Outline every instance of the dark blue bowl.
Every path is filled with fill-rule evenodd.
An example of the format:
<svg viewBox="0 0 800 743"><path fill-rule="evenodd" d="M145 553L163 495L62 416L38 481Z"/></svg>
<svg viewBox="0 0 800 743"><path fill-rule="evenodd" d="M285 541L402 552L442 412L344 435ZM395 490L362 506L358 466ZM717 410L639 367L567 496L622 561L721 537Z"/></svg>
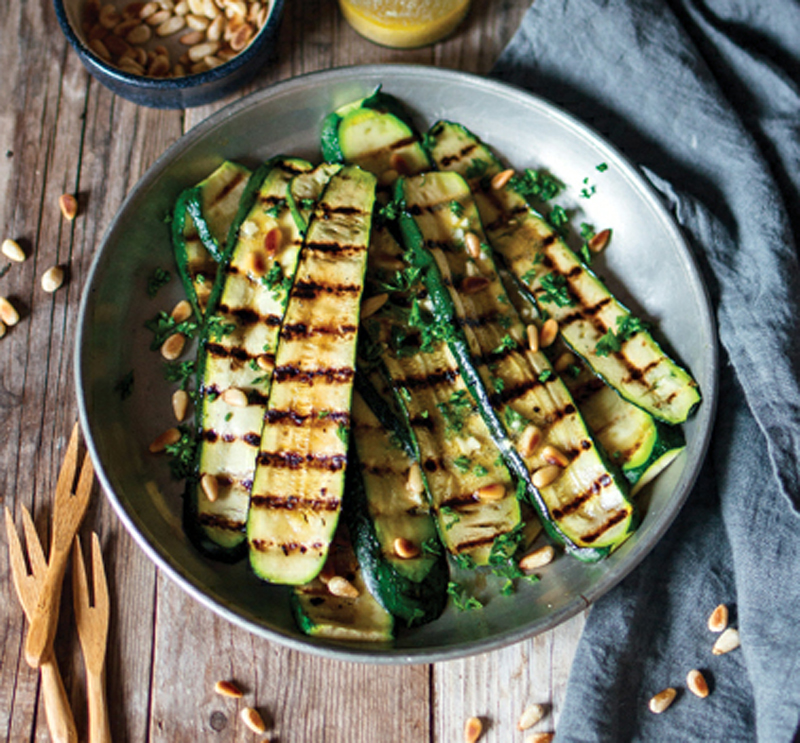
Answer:
<svg viewBox="0 0 800 743"><path fill-rule="evenodd" d="M158 78L141 76L122 71L97 56L87 45L80 21L84 0L53 0L57 18L64 33L89 72L111 91L137 104L154 108L180 109L203 105L224 97L247 83L269 59L275 50L277 34L283 12L284 0L271 0L270 13L265 24L249 45L235 57L221 65L205 72L172 78Z"/></svg>

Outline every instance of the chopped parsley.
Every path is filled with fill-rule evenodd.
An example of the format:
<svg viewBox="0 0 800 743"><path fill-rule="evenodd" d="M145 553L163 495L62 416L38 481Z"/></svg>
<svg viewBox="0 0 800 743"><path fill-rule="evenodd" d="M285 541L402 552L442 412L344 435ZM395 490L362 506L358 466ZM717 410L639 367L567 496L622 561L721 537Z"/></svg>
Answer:
<svg viewBox="0 0 800 743"><path fill-rule="evenodd" d="M565 232L569 224L569 216L566 210L561 206L556 204L552 208L546 218L549 224L558 232L563 235Z"/></svg>
<svg viewBox="0 0 800 743"><path fill-rule="evenodd" d="M164 376L167 382L178 383L180 389L185 390L191 377L195 372L195 362L191 360L186 361L178 361L168 362L164 364Z"/></svg>
<svg viewBox="0 0 800 743"><path fill-rule="evenodd" d="M147 286L147 294L150 298L155 297L159 290L171 280L171 273L163 268L157 267L148 279Z"/></svg>
<svg viewBox="0 0 800 743"><path fill-rule="evenodd" d="M564 307L573 306L575 302L570 293L568 285L567 279L563 274L557 273L550 273L542 276L540 282L543 292L539 298L543 301L556 304L559 307Z"/></svg>
<svg viewBox="0 0 800 743"><path fill-rule="evenodd" d="M645 322L631 315L617 317L617 332L610 328L598 341L595 347L595 351L596 355L605 357L612 353L617 352L621 349L622 343L629 339L638 332L645 332L649 330L649 325Z"/></svg>
<svg viewBox="0 0 800 743"><path fill-rule="evenodd" d="M446 506L442 506L439 510L440 514L449 520L445 524L445 530L448 531L460 521L460 516L456 513L452 507Z"/></svg>
<svg viewBox="0 0 800 743"><path fill-rule="evenodd" d="M349 429L347 425L343 423L339 423L336 431L337 435L340 439L345 445L348 443L349 435Z"/></svg>
<svg viewBox="0 0 800 743"><path fill-rule="evenodd" d="M517 343L509 334L505 334L501 340L500 344L496 348L492 350L491 354L502 354L508 351L513 350L517 348Z"/></svg>
<svg viewBox="0 0 800 743"><path fill-rule="evenodd" d="M467 596L464 587L457 583L452 581L448 582L447 591L448 595L452 598L456 609L460 611L466 611L483 608L483 604L474 596Z"/></svg>
<svg viewBox="0 0 800 743"><path fill-rule="evenodd" d="M454 465L460 472L465 473L469 471L471 463L470 459L465 455L461 455L453 461Z"/></svg>
<svg viewBox="0 0 800 743"><path fill-rule="evenodd" d="M476 565L474 559L470 555L466 554L454 554L453 559L458 567L462 569L470 570L475 569Z"/></svg>
<svg viewBox="0 0 800 743"><path fill-rule="evenodd" d="M464 207L459 201L454 200L449 203L449 207L450 211L456 218L460 218L464 216L465 211Z"/></svg>
<svg viewBox="0 0 800 743"><path fill-rule="evenodd" d="M505 405L504 417L507 428L515 433L520 433L528 426L528 421L525 417L508 405Z"/></svg>
<svg viewBox="0 0 800 743"><path fill-rule="evenodd" d="M555 378L555 375L553 371L549 369L542 371L538 376L538 382L545 383Z"/></svg>
<svg viewBox="0 0 800 743"><path fill-rule="evenodd" d="M564 185L552 175L544 171L539 171L532 169L527 169L521 174L515 174L509 181L509 187L525 199L529 203L536 200L544 202L549 201L557 196L563 190Z"/></svg>
<svg viewBox="0 0 800 743"><path fill-rule="evenodd" d="M405 208L404 200L400 199L394 199L379 208L377 216L378 216L378 221L384 223L396 221Z"/></svg>
<svg viewBox="0 0 800 743"><path fill-rule="evenodd" d="M229 335L235 331L237 327L235 323L226 322L220 315L211 315L206 320L206 324L208 331L208 337L212 340L220 340L224 337Z"/></svg>
<svg viewBox="0 0 800 743"><path fill-rule="evenodd" d="M313 209L316 203L315 199L311 198L307 198L305 199L301 199L300 203L301 209L309 210Z"/></svg>
<svg viewBox="0 0 800 743"><path fill-rule="evenodd" d="M484 177L489 165L484 159L476 158L470 162L470 164L465 171L465 176L467 180Z"/></svg>
<svg viewBox="0 0 800 743"><path fill-rule="evenodd" d="M605 172L608 168L608 166L604 161L596 166L596 170L600 172Z"/></svg>
<svg viewBox="0 0 800 743"><path fill-rule="evenodd" d="M509 595L515 592L515 581L520 578L536 581L537 576L528 576L521 570L514 557L524 537L524 524L520 523L509 532L498 536L493 542L488 561L493 574L505 580L501 590L502 595Z"/></svg>
<svg viewBox="0 0 800 743"><path fill-rule="evenodd" d="M113 389L123 401L127 399L132 395L134 380L134 372L131 370L117 381Z"/></svg>
<svg viewBox="0 0 800 743"><path fill-rule="evenodd" d="M233 418L233 414L232 412L228 412L225 416L224 419L227 423L228 422Z"/></svg>
<svg viewBox="0 0 800 743"><path fill-rule="evenodd" d="M181 436L178 441L165 447L165 451L171 458L169 465L172 476L176 479L184 479L191 473L193 464L195 458L196 442L189 430L186 426L178 426Z"/></svg>
<svg viewBox="0 0 800 743"><path fill-rule="evenodd" d="M181 333L189 338L194 337L198 329L198 324L191 318L179 323L164 311L160 311L156 316L144 324L147 329L153 332L154 336L150 346L150 350L158 350L167 338L176 333Z"/></svg>
<svg viewBox="0 0 800 743"><path fill-rule="evenodd" d="M477 477L483 477L489 473L489 471L484 465L478 464L474 467L473 472Z"/></svg>
<svg viewBox="0 0 800 743"><path fill-rule="evenodd" d="M264 212L270 217L277 218L282 210L286 207L286 199L278 199L269 207L265 208Z"/></svg>
<svg viewBox="0 0 800 743"><path fill-rule="evenodd" d="M596 193L596 186L589 183L589 177L583 179L583 187L580 193L581 197L588 199Z"/></svg>
<svg viewBox="0 0 800 743"><path fill-rule="evenodd" d="M422 542L421 547L423 554L426 554L438 556L442 554L442 545L437 537L431 537Z"/></svg>

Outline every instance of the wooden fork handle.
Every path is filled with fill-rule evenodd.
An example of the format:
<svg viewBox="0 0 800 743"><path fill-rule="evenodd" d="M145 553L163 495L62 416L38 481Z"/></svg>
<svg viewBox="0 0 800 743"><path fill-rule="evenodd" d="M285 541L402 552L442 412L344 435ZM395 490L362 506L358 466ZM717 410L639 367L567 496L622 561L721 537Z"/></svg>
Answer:
<svg viewBox="0 0 800 743"><path fill-rule="evenodd" d="M89 743L112 743L105 688L105 672L98 674L87 674L87 690L89 714Z"/></svg>
<svg viewBox="0 0 800 743"><path fill-rule="evenodd" d="M73 715L59 669L52 655L41 664L40 669L42 684L42 691L49 733L53 743L78 743L78 737Z"/></svg>

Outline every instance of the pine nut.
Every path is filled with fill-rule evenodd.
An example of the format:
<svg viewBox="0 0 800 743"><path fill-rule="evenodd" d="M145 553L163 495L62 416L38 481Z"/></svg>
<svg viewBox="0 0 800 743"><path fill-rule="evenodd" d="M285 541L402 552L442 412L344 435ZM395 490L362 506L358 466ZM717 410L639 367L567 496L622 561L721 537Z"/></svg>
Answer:
<svg viewBox="0 0 800 743"><path fill-rule="evenodd" d="M529 347L532 352L537 353L540 347L539 334L538 326L534 324L531 324L527 326L526 330Z"/></svg>
<svg viewBox="0 0 800 743"><path fill-rule="evenodd" d="M182 0L174 7L174 14L185 17L189 12L189 8L187 0Z"/></svg>
<svg viewBox="0 0 800 743"><path fill-rule="evenodd" d="M204 15L204 4L203 0L187 0L191 14L198 16Z"/></svg>
<svg viewBox="0 0 800 743"><path fill-rule="evenodd" d="M169 11L164 9L159 9L145 19L147 24L150 26L159 26L171 18L173 14Z"/></svg>
<svg viewBox="0 0 800 743"><path fill-rule="evenodd" d="M136 47L132 49L136 57L134 57L135 61L139 66L144 67L147 63L147 53L142 47Z"/></svg>
<svg viewBox="0 0 800 743"><path fill-rule="evenodd" d="M268 18L269 18L270 10L268 6L263 6L259 12L256 21L257 27L260 29L265 25Z"/></svg>
<svg viewBox="0 0 800 743"><path fill-rule="evenodd" d="M552 743L555 736L555 734L551 732L547 732L543 733L535 733L527 736L524 743Z"/></svg>
<svg viewBox="0 0 800 743"><path fill-rule="evenodd" d="M387 302L389 297L387 293L383 293L367 298L362 304L360 316L362 320L375 314Z"/></svg>
<svg viewBox="0 0 800 743"><path fill-rule="evenodd" d="M489 484L478 489L475 494L480 501L498 501L503 499L506 494L506 487L500 483Z"/></svg>
<svg viewBox="0 0 800 743"><path fill-rule="evenodd" d="M517 726L518 730L523 731L532 727L544 717L546 711L543 705L535 704L529 707L523 712L518 721Z"/></svg>
<svg viewBox="0 0 800 743"><path fill-rule="evenodd" d="M210 21L204 16L200 16L191 14L186 16L186 24L190 29L198 31L204 31L210 26Z"/></svg>
<svg viewBox="0 0 800 743"><path fill-rule="evenodd" d="M52 293L56 291L62 286L64 279L64 270L59 266L53 266L42 274L41 285L43 290L48 293Z"/></svg>
<svg viewBox="0 0 800 743"><path fill-rule="evenodd" d="M225 21L222 37L226 42L230 42L230 41L238 30L243 24L242 19L235 17Z"/></svg>
<svg viewBox="0 0 800 743"><path fill-rule="evenodd" d="M185 18L179 15L175 15L165 21L156 28L156 32L157 36L162 37L168 36L178 32L184 28L186 24Z"/></svg>
<svg viewBox="0 0 800 743"><path fill-rule="evenodd" d="M549 347L555 340L558 334L558 324L556 320L552 318L548 318L543 325L540 334L540 347L545 348Z"/></svg>
<svg viewBox="0 0 800 743"><path fill-rule="evenodd" d="M26 259L26 254L18 243L11 239L5 239L2 244L2 253L9 259L16 262L24 262Z"/></svg>
<svg viewBox="0 0 800 743"><path fill-rule="evenodd" d="M113 28L113 34L118 37L126 37L130 32L132 30L140 25L140 19L136 18L130 18L123 21Z"/></svg>
<svg viewBox="0 0 800 743"><path fill-rule="evenodd" d="M698 670L694 669L687 674L686 683L689 690L699 698L706 698L709 693L709 688L706 680L702 673Z"/></svg>
<svg viewBox="0 0 800 743"><path fill-rule="evenodd" d="M125 40L132 45L141 45L149 41L152 35L151 29L146 24L140 24L134 28L126 35Z"/></svg>
<svg viewBox="0 0 800 743"><path fill-rule="evenodd" d="M185 418L187 413L190 399L188 394L185 390L179 389L173 393L171 401L175 418L178 422L182 422Z"/></svg>
<svg viewBox="0 0 800 743"><path fill-rule="evenodd" d="M250 25L245 23L239 28L230 40L230 45L231 49L237 52L241 51L248 45L254 34L254 30Z"/></svg>
<svg viewBox="0 0 800 743"><path fill-rule="evenodd" d="M562 472L562 468L556 465L547 465L535 471L532 475L532 481L535 487L539 489L546 487L554 482L559 477Z"/></svg>
<svg viewBox="0 0 800 743"><path fill-rule="evenodd" d="M415 495L421 495L424 489L424 485L422 475L421 468L418 463L413 463L409 469L406 485L408 491Z"/></svg>
<svg viewBox="0 0 800 743"><path fill-rule="evenodd" d="M220 11L214 3L213 0L203 0L203 14L210 19L214 19L220 15Z"/></svg>
<svg viewBox="0 0 800 743"><path fill-rule="evenodd" d="M127 19L133 17L140 17L141 12L145 4L144 2L129 2L124 8L122 12L123 17Z"/></svg>
<svg viewBox="0 0 800 743"><path fill-rule="evenodd" d="M148 76L155 77L164 77L170 70L170 63L167 57L163 55L157 55L148 68L147 72Z"/></svg>
<svg viewBox="0 0 800 743"><path fill-rule="evenodd" d="M164 358L169 361L173 361L180 357L184 350L186 339L182 333L174 333L165 340L161 347L161 353Z"/></svg>
<svg viewBox="0 0 800 743"><path fill-rule="evenodd" d="M359 592L357 588L345 578L341 576L334 576L329 581L327 586L330 593L338 597L351 598L356 598L359 596Z"/></svg>
<svg viewBox="0 0 800 743"><path fill-rule="evenodd" d="M470 232L465 235L465 244L468 255L472 258L476 260L481 256L481 241L477 234Z"/></svg>
<svg viewBox="0 0 800 743"><path fill-rule="evenodd" d="M139 14L139 19L145 20L151 16L159 10L159 5L155 2L146 2L142 7Z"/></svg>
<svg viewBox="0 0 800 743"><path fill-rule="evenodd" d="M419 556L420 550L414 543L407 539L398 536L393 543L393 548L396 555L403 559L412 559Z"/></svg>
<svg viewBox="0 0 800 743"><path fill-rule="evenodd" d="M188 54L191 61L198 62L207 56L212 55L219 49L219 44L215 42L203 42L192 47L188 50Z"/></svg>
<svg viewBox="0 0 800 743"><path fill-rule="evenodd" d="M186 46L193 46L202 42L205 37L204 32L199 30L195 30L183 35L179 39L180 43Z"/></svg>
<svg viewBox="0 0 800 743"><path fill-rule="evenodd" d="M121 15L112 4L105 4L100 10L98 21L103 27L109 30L113 29L121 20Z"/></svg>
<svg viewBox="0 0 800 743"><path fill-rule="evenodd" d="M220 15L212 20L206 31L207 39L211 42L219 41L222 38L226 25L224 16Z"/></svg>
<svg viewBox="0 0 800 743"><path fill-rule="evenodd" d="M257 734L263 734L266 730L266 726L261 715L256 709L250 707L246 707L241 710L240 715L243 721L250 730Z"/></svg>
<svg viewBox="0 0 800 743"><path fill-rule="evenodd" d="M0 338L4 337L6 335L7 331L7 327L4 322L0 321Z"/></svg>
<svg viewBox="0 0 800 743"><path fill-rule="evenodd" d="M555 556L555 549L550 545L546 545L529 553L521 558L519 562L520 569L527 571L534 570L545 566L551 563Z"/></svg>
<svg viewBox="0 0 800 743"><path fill-rule="evenodd" d="M89 31L88 38L89 42L96 40L104 40L108 37L109 33L108 29L107 29L98 23Z"/></svg>
<svg viewBox="0 0 800 743"><path fill-rule="evenodd" d="M248 404L248 398L246 393L239 388L233 387L229 387L222 393L221 398L225 403L233 407L246 407Z"/></svg>
<svg viewBox="0 0 800 743"><path fill-rule="evenodd" d="M499 190L505 187L514 174L514 169L507 169L502 171L494 176L491 181L491 188L495 190Z"/></svg>
<svg viewBox="0 0 800 743"><path fill-rule="evenodd" d="M19 313L13 305L7 298L0 296L0 319L6 326L11 327L17 324L20 319Z"/></svg>
<svg viewBox="0 0 800 743"><path fill-rule="evenodd" d="M542 458L549 464L564 468L569 464L569 460L564 453L550 445L546 445L542 451Z"/></svg>
<svg viewBox="0 0 800 743"><path fill-rule="evenodd" d="M143 67L136 62L131 59L126 59L120 62L119 69L130 74L137 75L144 75L145 71Z"/></svg>
<svg viewBox="0 0 800 743"><path fill-rule="evenodd" d="M184 299L179 301L172 310L170 316L177 324L185 321L191 317L193 312L191 304L189 301Z"/></svg>
<svg viewBox="0 0 800 743"><path fill-rule="evenodd" d="M553 366L555 371L560 374L566 371L576 363L577 359L575 355L572 352L566 351L557 358Z"/></svg>
<svg viewBox="0 0 800 743"><path fill-rule="evenodd" d="M208 71L208 67L204 61L199 62L195 63L190 66L189 70L191 74L197 74Z"/></svg>
<svg viewBox="0 0 800 743"><path fill-rule="evenodd" d="M265 355L261 355L256 358L256 362L259 368L264 371L271 371L274 365L272 360L269 356Z"/></svg>
<svg viewBox="0 0 800 743"><path fill-rule="evenodd" d="M318 579L325 585L327 586L330 581L335 575L335 571L334 566L332 560L328 559L324 564L322 569L318 575Z"/></svg>
<svg viewBox="0 0 800 743"><path fill-rule="evenodd" d="M489 279L483 276L467 276L462 281L460 285L460 291L466 295L473 295L485 289L490 283Z"/></svg>
<svg viewBox="0 0 800 743"><path fill-rule="evenodd" d="M150 443L149 448L150 453L159 453L165 450L167 446L175 444L181 439L181 431L177 428L169 428Z"/></svg>
<svg viewBox="0 0 800 743"><path fill-rule="evenodd" d="M209 502L215 502L219 496L219 483L217 479L213 474L205 473L201 478L200 482L201 488L206 497Z"/></svg>
<svg viewBox="0 0 800 743"><path fill-rule="evenodd" d="M111 54L119 58L129 53L130 46L127 42L115 35L112 35L107 37L104 41L106 47Z"/></svg>
<svg viewBox="0 0 800 743"><path fill-rule="evenodd" d="M676 689L669 687L655 695L649 702L649 709L656 714L662 714L672 703L676 696Z"/></svg>
<svg viewBox="0 0 800 743"><path fill-rule="evenodd" d="M59 207L64 218L71 222L76 217L78 210L78 203L76 198L74 195L65 193L59 197Z"/></svg>
<svg viewBox="0 0 800 743"><path fill-rule="evenodd" d="M589 250L595 253L598 253L605 249L609 242L611 237L611 229L605 229L594 235L588 242Z"/></svg>
<svg viewBox="0 0 800 743"><path fill-rule="evenodd" d="M715 655L725 654L739 647L740 643L740 639L738 630L734 628L729 627L724 630L712 647L712 653Z"/></svg>
<svg viewBox="0 0 800 743"><path fill-rule="evenodd" d="M239 686L232 681L226 680L218 680L215 685L214 690L218 695L234 698L242 698L243 693Z"/></svg>
<svg viewBox="0 0 800 743"><path fill-rule="evenodd" d="M466 720L464 730L464 743L476 743L479 739L483 731L483 726L481 720L476 717L471 717Z"/></svg>
<svg viewBox="0 0 800 743"><path fill-rule="evenodd" d="M247 18L248 22L252 23L256 23L259 14L262 8L259 2L251 2L248 9Z"/></svg>
<svg viewBox="0 0 800 743"><path fill-rule="evenodd" d="M520 454L525 458L531 457L541 441L542 433L540 429L534 425L530 425L525 428L518 441L517 448Z"/></svg>
<svg viewBox="0 0 800 743"><path fill-rule="evenodd" d="M186 73L184 66L180 63L176 63L173 67L173 77L183 77Z"/></svg>
<svg viewBox="0 0 800 743"><path fill-rule="evenodd" d="M722 632L728 627L729 615L728 607L724 604L720 604L712 612L708 619L708 629L713 632L718 633Z"/></svg>

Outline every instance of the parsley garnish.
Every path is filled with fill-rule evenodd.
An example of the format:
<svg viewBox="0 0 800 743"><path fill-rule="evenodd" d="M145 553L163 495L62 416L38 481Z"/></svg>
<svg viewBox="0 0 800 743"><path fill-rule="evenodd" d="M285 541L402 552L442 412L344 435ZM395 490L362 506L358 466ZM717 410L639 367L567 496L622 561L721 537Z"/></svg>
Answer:
<svg viewBox="0 0 800 743"><path fill-rule="evenodd" d="M484 159L476 158L471 161L464 174L467 179L479 178L485 175L488 168L488 164Z"/></svg>
<svg viewBox="0 0 800 743"><path fill-rule="evenodd" d="M507 405L504 411L504 417L506 425L510 430L516 433L520 433L527 427L528 423L527 419L517 411Z"/></svg>
<svg viewBox="0 0 800 743"><path fill-rule="evenodd" d="M650 328L647 323L631 315L617 317L617 332L610 328L598 341L595 347L595 353L599 356L606 356L621 349L622 343L640 331L646 331Z"/></svg>
<svg viewBox="0 0 800 743"><path fill-rule="evenodd" d="M465 473L469 471L471 462L469 458L465 455L461 455L453 461L454 466L461 472Z"/></svg>
<svg viewBox="0 0 800 743"><path fill-rule="evenodd" d="M457 566L462 569L470 570L475 569L476 565L474 559L470 555L466 554L454 554L453 558Z"/></svg>
<svg viewBox="0 0 800 743"><path fill-rule="evenodd" d="M150 298L155 297L159 290L171 280L171 276L170 272L162 268L156 267L147 282L147 294Z"/></svg>
<svg viewBox="0 0 800 743"><path fill-rule="evenodd" d="M181 333L189 338L193 337L196 333L198 329L197 323L191 318L178 324L170 315L161 310L155 317L145 323L145 327L155 334L150 345L150 350L158 350L167 338L175 333Z"/></svg>
<svg viewBox="0 0 800 743"><path fill-rule="evenodd" d="M452 507L446 506L442 506L439 510L441 515L449 519L445 524L445 530L448 531L456 524L460 521L460 516L456 513Z"/></svg>
<svg viewBox="0 0 800 743"><path fill-rule="evenodd" d="M508 350L513 350L517 348L517 343L509 334L505 334L500 343L496 348L492 350L491 354L501 354Z"/></svg>
<svg viewBox="0 0 800 743"><path fill-rule="evenodd" d="M179 384L180 389L185 390L191 377L195 371L195 362L191 360L186 361L180 361L168 362L164 364L164 376L166 381Z"/></svg>
<svg viewBox="0 0 800 743"><path fill-rule="evenodd" d="M235 331L237 327L235 323L226 322L220 315L211 315L206 320L206 325L208 329L208 337L212 340L219 340Z"/></svg>
<svg viewBox="0 0 800 743"><path fill-rule="evenodd" d="M405 205L403 199L396 199L388 202L379 208L378 213L378 221L382 221L383 223L396 221L402 212L404 211Z"/></svg>
<svg viewBox="0 0 800 743"><path fill-rule="evenodd" d="M562 183L549 173L532 169L526 169L524 173L514 175L509 181L509 187L521 196L529 203L534 200L546 202L556 197L564 187Z"/></svg>
<svg viewBox="0 0 800 743"><path fill-rule="evenodd" d="M604 161L596 166L596 170L600 172L605 172L608 168L608 166Z"/></svg>
<svg viewBox="0 0 800 743"><path fill-rule="evenodd" d="M119 380L114 386L114 390L120 397L120 399L124 401L132 395L134 380L134 372L132 370L119 379Z"/></svg>
<svg viewBox="0 0 800 743"><path fill-rule="evenodd" d="M540 298L546 302L553 303L560 307L567 307L576 304L570 294L566 277L562 274L556 273L550 273L542 276L540 281L543 292Z"/></svg>
<svg viewBox="0 0 800 743"><path fill-rule="evenodd" d="M178 426L182 436L176 443L165 446L166 453L171 457L169 464L172 476L176 479L185 479L191 472L195 456L196 442L186 426Z"/></svg>
<svg viewBox="0 0 800 743"><path fill-rule="evenodd" d="M565 209L559 205L554 205L550 212L546 218L549 224L556 229L556 231L563 235L569 223L569 216Z"/></svg>
<svg viewBox="0 0 800 743"><path fill-rule="evenodd" d="M547 369L543 371L538 375L538 382L545 383L553 379L555 376L553 370Z"/></svg>
<svg viewBox="0 0 800 743"><path fill-rule="evenodd" d="M455 607L460 611L466 611L483 608L483 604L478 599L473 596L467 596L464 588L456 582L448 582L447 593L452 597Z"/></svg>
<svg viewBox="0 0 800 743"><path fill-rule="evenodd" d="M583 183L584 187L582 188L580 193L581 197L585 198L589 198L596 193L596 189L595 185L589 184L589 177L583 179Z"/></svg>
<svg viewBox="0 0 800 743"><path fill-rule="evenodd" d="M523 531L525 525L520 523L509 532L498 536L493 542L488 561L494 575L503 578L505 582L501 589L502 595L509 595L515 591L515 580L519 578L538 580L537 576L527 576L519 567L514 557L524 536Z"/></svg>
<svg viewBox="0 0 800 743"><path fill-rule="evenodd" d="M228 412L225 416L224 419L227 423L228 422L233 418L233 414L232 412Z"/></svg>
<svg viewBox="0 0 800 743"><path fill-rule="evenodd" d="M454 200L449 203L449 208L451 212L455 217L460 218L464 216L465 211L464 207L459 201Z"/></svg>
<svg viewBox="0 0 800 743"><path fill-rule="evenodd" d="M265 208L264 212L270 217L277 218L286 205L286 199L278 199L269 207Z"/></svg>
<svg viewBox="0 0 800 743"><path fill-rule="evenodd" d="M481 477L486 475L490 472L484 465L479 464L474 467L473 472L476 476Z"/></svg>
<svg viewBox="0 0 800 743"><path fill-rule="evenodd" d="M348 444L349 434L349 429L347 425L343 423L339 423L336 431L337 435L344 444Z"/></svg>
<svg viewBox="0 0 800 743"><path fill-rule="evenodd" d="M306 199L301 199L300 204L301 208L305 210L310 210L314 208L316 201L312 198L304 198Z"/></svg>
<svg viewBox="0 0 800 743"><path fill-rule="evenodd" d="M421 549L423 553L437 556L442 554L442 546L437 537L430 537L421 544Z"/></svg>

